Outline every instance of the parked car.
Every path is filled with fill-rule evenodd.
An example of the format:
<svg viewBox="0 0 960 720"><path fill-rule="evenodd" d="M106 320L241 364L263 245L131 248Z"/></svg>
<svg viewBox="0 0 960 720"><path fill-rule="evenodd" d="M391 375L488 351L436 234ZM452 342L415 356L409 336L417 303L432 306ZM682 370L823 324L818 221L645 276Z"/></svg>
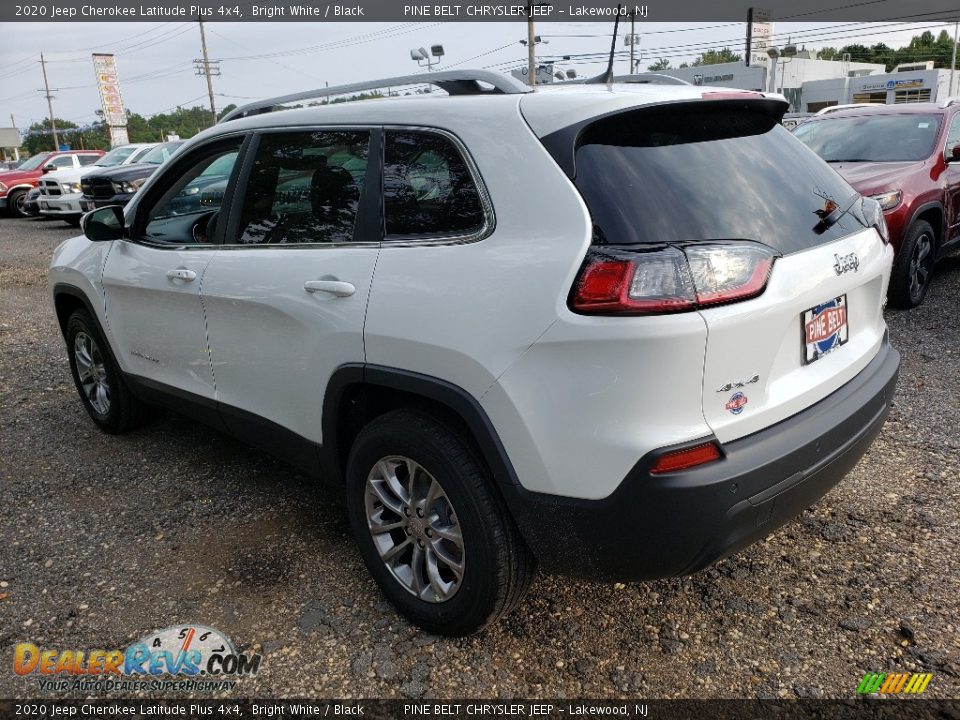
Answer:
<svg viewBox="0 0 960 720"><path fill-rule="evenodd" d="M24 209L23 204L30 189L38 187L38 181L44 175L51 172L58 172L65 169L75 169L92 164L105 153L100 150L73 150L37 154L30 158L16 169L0 173L0 209L5 209L13 217L26 217L27 213Z"/></svg>
<svg viewBox="0 0 960 720"><path fill-rule="evenodd" d="M137 163L95 172L86 175L80 183L83 196L79 202L83 212L110 205L124 205L129 202L139 188L163 163L167 161L185 141L177 140L158 144L150 151L141 157Z"/></svg>
<svg viewBox="0 0 960 720"><path fill-rule="evenodd" d="M791 130L808 119L815 116L813 113L803 112L785 113L781 124L787 129Z"/></svg>
<svg viewBox="0 0 960 720"><path fill-rule="evenodd" d="M158 143L140 143L126 145L115 148L91 165L71 170L66 170L40 178L39 187L41 192L39 200L40 213L47 217L63 219L70 224L79 226L80 218L84 212L80 204L82 198L81 179L87 175L104 169L124 166L139 162Z"/></svg>
<svg viewBox="0 0 960 720"><path fill-rule="evenodd" d="M779 96L678 85L624 84L530 88L515 79L484 71L450 71L370 83L366 88L429 81L451 93L394 101L337 104L270 112L276 105L307 99L308 92L242 107L189 142L145 183L126 208L104 207L84 216L85 235L62 243L52 261L48 282L79 396L92 421L107 433L127 432L159 404L200 418L342 488L354 537L367 567L391 602L412 621L434 632L458 636L481 629L519 604L538 564L548 571L609 580L636 580L690 574L760 539L811 505L853 467L880 430L893 397L900 356L889 344L882 308L893 255L878 202L861 196L779 123L788 104ZM221 179L191 192L208 167Z"/></svg>
<svg viewBox="0 0 960 720"><path fill-rule="evenodd" d="M908 309L921 304L928 290L936 261L960 247L960 100L954 99L946 102L859 107L816 118L797 127L794 135L829 162L857 191L880 201L896 254L889 292L891 304Z"/></svg>

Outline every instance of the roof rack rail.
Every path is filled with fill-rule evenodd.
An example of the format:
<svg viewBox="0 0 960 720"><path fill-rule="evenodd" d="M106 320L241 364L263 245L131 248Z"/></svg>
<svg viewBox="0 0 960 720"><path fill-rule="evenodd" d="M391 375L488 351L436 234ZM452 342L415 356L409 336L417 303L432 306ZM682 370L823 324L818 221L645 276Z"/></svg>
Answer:
<svg viewBox="0 0 960 720"><path fill-rule="evenodd" d="M621 83L653 84L670 85L690 85L692 84L680 78L658 73L648 72L650 73L638 73L614 77L614 82Z"/></svg>
<svg viewBox="0 0 960 720"><path fill-rule="evenodd" d="M531 92L532 88L516 79L493 71L477 70L450 70L424 74L419 74L380 79L323 88L270 98L250 103L235 109L220 119L220 123L239 118L269 112L277 106L302 100L313 99L401 85L411 85L428 84L437 86L451 95L492 94L518 94ZM489 84L493 89L486 89L481 83Z"/></svg>

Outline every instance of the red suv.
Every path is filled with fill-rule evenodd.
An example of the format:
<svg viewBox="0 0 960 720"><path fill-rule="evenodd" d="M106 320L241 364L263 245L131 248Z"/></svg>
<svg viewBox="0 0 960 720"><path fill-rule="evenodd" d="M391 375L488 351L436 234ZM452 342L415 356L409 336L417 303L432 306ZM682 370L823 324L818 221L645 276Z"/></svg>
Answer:
<svg viewBox="0 0 960 720"><path fill-rule="evenodd" d="M857 191L880 202L896 252L888 297L893 305L908 308L920 305L928 289L935 262L960 246L960 97L941 102L864 107L828 114L799 124L794 134L835 168Z"/></svg>
<svg viewBox="0 0 960 720"><path fill-rule="evenodd" d="M29 214L23 206L27 194L32 188L36 188L40 177L49 172L54 172L61 169L73 169L91 165L104 155L103 150L72 150L41 153L33 156L17 168L9 171L0 172L0 209L6 209L8 213L15 217L27 217Z"/></svg>

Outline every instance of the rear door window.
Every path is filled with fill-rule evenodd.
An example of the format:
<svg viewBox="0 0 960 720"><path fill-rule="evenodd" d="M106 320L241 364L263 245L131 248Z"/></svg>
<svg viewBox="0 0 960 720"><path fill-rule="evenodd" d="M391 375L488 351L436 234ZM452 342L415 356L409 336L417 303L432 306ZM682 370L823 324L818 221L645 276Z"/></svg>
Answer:
<svg viewBox="0 0 960 720"><path fill-rule="evenodd" d="M275 245L353 242L360 201L367 174L370 137L369 131L308 131L266 134L260 140L245 193L235 242L244 245Z"/></svg>
<svg viewBox="0 0 960 720"><path fill-rule="evenodd" d="M485 213L478 188L463 156L450 139L438 133L415 131L388 131L386 135L383 176L383 191L386 232L387 238L419 237L423 238L465 236L481 232L485 225Z"/></svg>
<svg viewBox="0 0 960 720"><path fill-rule="evenodd" d="M759 241L787 254L826 243L864 227L851 212L830 227L823 227L817 214L830 199L842 207L855 196L855 191L824 162L782 127L774 116L763 110L713 101L629 111L596 121L581 133L575 153L575 182L592 212L595 244L649 245L738 239Z"/></svg>

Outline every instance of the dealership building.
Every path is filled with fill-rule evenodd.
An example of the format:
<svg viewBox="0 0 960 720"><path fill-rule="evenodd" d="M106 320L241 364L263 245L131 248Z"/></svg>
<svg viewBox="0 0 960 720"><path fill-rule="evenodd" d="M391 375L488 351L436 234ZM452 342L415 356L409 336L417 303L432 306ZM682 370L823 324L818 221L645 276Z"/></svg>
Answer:
<svg viewBox="0 0 960 720"><path fill-rule="evenodd" d="M728 63L666 70L661 73L698 85L781 92L791 104L789 112L814 112L832 105L855 103L887 104L941 100L950 94L950 69L933 69L933 61L900 66L888 74L883 64L820 60L810 57L810 51L802 51L795 56L777 61L774 78L774 64L748 67L742 62ZM955 84L960 86L960 76Z"/></svg>

